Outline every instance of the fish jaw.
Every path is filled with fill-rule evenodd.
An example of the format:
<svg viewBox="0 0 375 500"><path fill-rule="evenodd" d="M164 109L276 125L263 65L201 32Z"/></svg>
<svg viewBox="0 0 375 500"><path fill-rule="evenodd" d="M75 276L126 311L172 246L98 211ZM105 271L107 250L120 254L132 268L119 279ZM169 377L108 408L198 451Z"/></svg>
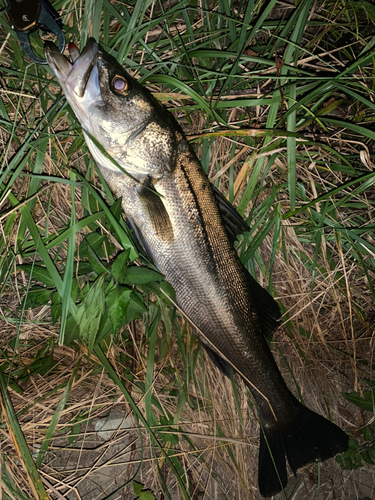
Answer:
<svg viewBox="0 0 375 500"><path fill-rule="evenodd" d="M102 105L97 64L98 50L98 46L95 41L91 38L85 48L79 56L75 53L76 47L71 43L69 47L71 53L75 54L75 63L70 62L68 58L58 51L57 47L52 42L46 42L45 47L45 55L48 63L60 84L68 102L74 110L75 113L83 128L89 131L93 128L89 120L93 116L91 107L95 105Z"/></svg>
<svg viewBox="0 0 375 500"><path fill-rule="evenodd" d="M114 58L101 49L102 48L91 37L80 55L78 48L73 44L69 44L70 60L58 51L54 44L47 42L45 46L45 56L69 103L82 126L89 149L99 168L105 170L124 171L141 180L147 177L157 179L174 169L177 149L176 127L171 116L152 95L125 71ZM102 148L114 160L112 161L103 153Z"/></svg>

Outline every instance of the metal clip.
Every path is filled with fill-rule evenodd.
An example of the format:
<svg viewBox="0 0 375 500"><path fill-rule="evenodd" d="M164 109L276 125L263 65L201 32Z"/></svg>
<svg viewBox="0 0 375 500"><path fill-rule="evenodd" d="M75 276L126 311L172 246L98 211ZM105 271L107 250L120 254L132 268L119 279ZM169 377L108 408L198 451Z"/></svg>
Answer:
<svg viewBox="0 0 375 500"><path fill-rule="evenodd" d="M56 34L60 52L63 52L65 47L65 36L62 30L62 23L57 12L47 0L5 0L5 11L13 28L16 32L25 55L34 62L41 64L47 64L47 61L36 54L32 48L29 37L29 34L39 29L45 32Z"/></svg>

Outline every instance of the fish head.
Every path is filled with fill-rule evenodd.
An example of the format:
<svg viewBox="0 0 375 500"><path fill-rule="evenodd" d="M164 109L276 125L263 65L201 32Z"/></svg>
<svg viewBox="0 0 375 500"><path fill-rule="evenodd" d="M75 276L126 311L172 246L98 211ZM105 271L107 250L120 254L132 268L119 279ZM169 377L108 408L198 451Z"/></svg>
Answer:
<svg viewBox="0 0 375 500"><path fill-rule="evenodd" d="M92 37L80 54L75 44L69 44L70 60L61 53L52 42L45 43L45 56L70 105L82 126L89 149L100 169L123 170L138 178L148 176L156 179L173 170L177 153L177 138L178 132L173 118L168 112L150 93L125 71L115 59L100 47ZM106 156L96 142L98 142L114 162Z"/></svg>

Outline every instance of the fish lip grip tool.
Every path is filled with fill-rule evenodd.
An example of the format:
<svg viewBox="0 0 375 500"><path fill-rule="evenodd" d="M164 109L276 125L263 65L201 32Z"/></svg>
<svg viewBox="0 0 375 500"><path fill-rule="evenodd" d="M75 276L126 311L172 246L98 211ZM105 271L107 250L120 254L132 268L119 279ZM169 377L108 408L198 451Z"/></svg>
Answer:
<svg viewBox="0 0 375 500"><path fill-rule="evenodd" d="M55 34L58 42L60 52L63 52L65 47L65 36L62 30L62 22L57 12L47 0L5 0L5 8L2 12L6 12L12 27L15 31L25 54L29 59L36 63L43 64L47 64L46 59L39 57L34 51L31 44L29 36L32 32L39 30Z"/></svg>

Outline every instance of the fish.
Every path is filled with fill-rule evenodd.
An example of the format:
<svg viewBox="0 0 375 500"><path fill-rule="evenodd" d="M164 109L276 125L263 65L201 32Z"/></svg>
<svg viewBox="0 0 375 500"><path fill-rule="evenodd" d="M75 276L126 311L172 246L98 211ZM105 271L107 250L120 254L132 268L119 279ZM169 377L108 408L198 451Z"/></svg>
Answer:
<svg viewBox="0 0 375 500"><path fill-rule="evenodd" d="M243 378L257 407L260 426L260 438L258 468L258 486L262 497L269 497L283 490L287 484L287 460L293 473L309 463L326 460L348 449L348 435L332 422L307 408L294 396L285 383L269 347L269 340L280 322L280 309L273 297L253 278L240 261L232 240L247 226L232 205L214 189L180 126L169 111L91 37L81 53L74 44L69 44L69 58L60 53L52 42L45 43L46 59L82 127L87 144L92 156L115 197L122 198L122 207L126 217L145 252L175 291L177 305L196 331L199 338L223 372L227 374L232 370Z"/></svg>

